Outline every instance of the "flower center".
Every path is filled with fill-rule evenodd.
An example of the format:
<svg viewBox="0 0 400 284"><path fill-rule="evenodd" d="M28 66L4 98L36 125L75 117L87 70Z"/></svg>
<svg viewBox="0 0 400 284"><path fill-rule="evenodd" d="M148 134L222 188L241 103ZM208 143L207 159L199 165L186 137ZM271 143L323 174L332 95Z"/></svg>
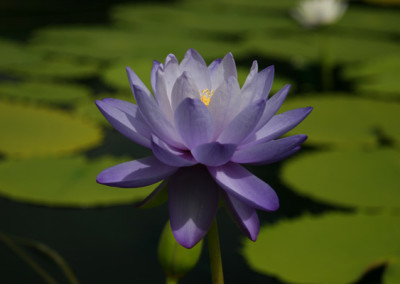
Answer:
<svg viewBox="0 0 400 284"><path fill-rule="evenodd" d="M214 90L209 91L209 89L203 89L201 92L200 97L201 101L207 106L209 105L212 95L213 97L214 91Z"/></svg>

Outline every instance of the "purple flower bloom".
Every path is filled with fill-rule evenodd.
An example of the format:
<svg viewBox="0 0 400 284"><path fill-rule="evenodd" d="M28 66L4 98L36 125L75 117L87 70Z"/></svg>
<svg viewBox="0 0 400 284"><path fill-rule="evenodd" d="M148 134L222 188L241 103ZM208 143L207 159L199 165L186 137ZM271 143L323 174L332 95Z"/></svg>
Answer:
<svg viewBox="0 0 400 284"><path fill-rule="evenodd" d="M151 83L155 98L131 69L126 67L132 91L137 101L137 105L121 100L108 98L96 102L99 109L114 128L133 141L152 150L154 156L144 158L120 164L102 171L97 178L97 182L109 186L129 188L149 185L169 178L168 198L171 226L176 240L184 247L191 248L203 238L209 229L215 217L221 197L226 207L241 229L251 240L255 241L259 231L259 222L256 209L268 211L278 210L279 204L278 198L274 190L266 183L252 174L239 164L260 165L272 163L288 157L299 150L300 146L306 139L307 135L296 135L279 139L278 138L299 124L311 111L311 107L296 109L275 115L286 97L290 86L286 85L272 97L268 99L274 75L273 65L259 72L257 62L254 61L249 74L242 88L238 85L236 66L231 53L207 66L202 57L194 50L190 48L180 64L173 54L168 55L164 64L154 61L151 73Z"/></svg>

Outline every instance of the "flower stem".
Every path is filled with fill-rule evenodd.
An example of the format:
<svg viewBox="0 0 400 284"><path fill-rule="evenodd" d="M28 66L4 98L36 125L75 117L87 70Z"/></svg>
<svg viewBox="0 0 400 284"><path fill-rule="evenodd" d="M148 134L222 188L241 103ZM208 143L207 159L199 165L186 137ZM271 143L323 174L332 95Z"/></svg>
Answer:
<svg viewBox="0 0 400 284"><path fill-rule="evenodd" d="M215 284L223 284L224 282L222 264L220 248L218 229L217 222L216 217L208 233L208 237L207 238L209 251L210 263L212 278L212 283Z"/></svg>
<svg viewBox="0 0 400 284"><path fill-rule="evenodd" d="M166 279L166 284L177 284L178 282L178 278L172 277L167 276Z"/></svg>
<svg viewBox="0 0 400 284"><path fill-rule="evenodd" d="M322 87L324 91L328 91L333 89L333 70L334 64L331 51L330 40L326 35L325 37L321 38L320 41L320 47L321 69L321 73Z"/></svg>
<svg viewBox="0 0 400 284"><path fill-rule="evenodd" d="M56 284L57 282L40 266L22 249L17 245L15 243L12 239L5 234L0 232L0 240L2 241L12 250L28 264L44 281L45 282L49 284Z"/></svg>

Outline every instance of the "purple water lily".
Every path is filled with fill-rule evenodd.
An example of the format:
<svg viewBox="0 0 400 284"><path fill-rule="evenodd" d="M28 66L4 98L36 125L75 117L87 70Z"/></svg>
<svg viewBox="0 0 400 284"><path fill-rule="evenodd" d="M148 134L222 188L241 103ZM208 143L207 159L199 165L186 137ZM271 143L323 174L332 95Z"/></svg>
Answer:
<svg viewBox="0 0 400 284"><path fill-rule="evenodd" d="M168 196L170 220L173 233L177 241L186 248L191 248L203 238L209 229L216 215L221 197L226 207L241 229L251 240L255 241L259 231L259 222L256 209L271 211L277 210L279 206L278 198L274 190L266 183L252 174L239 164L264 165L281 160L297 152L307 135L296 135L277 139L301 122L312 111L311 107L295 109L275 115L288 94L290 86L286 85L273 96L268 98L274 75L274 67L270 66L258 73L258 62L254 61L249 74L241 89L239 85L235 63L231 53L207 66L202 57L194 50L190 48L180 64L173 54L168 55L164 64L154 61L151 73L151 83L155 98L131 69L127 67L129 82L138 105L117 99L108 98L96 102L99 109L114 128L133 141L152 150L153 156L123 163L102 171L97 178L97 182L109 186L128 188L140 187L156 183L168 178ZM163 189L160 185L154 193Z"/></svg>

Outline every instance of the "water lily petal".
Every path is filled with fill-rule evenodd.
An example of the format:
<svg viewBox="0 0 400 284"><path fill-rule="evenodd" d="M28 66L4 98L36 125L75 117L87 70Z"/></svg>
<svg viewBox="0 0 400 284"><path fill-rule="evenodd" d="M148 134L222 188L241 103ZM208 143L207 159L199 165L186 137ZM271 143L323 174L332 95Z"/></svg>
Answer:
<svg viewBox="0 0 400 284"><path fill-rule="evenodd" d="M145 91L138 86L134 85L133 84L134 94L137 102L141 113L146 122L151 128L155 134L170 145L181 149L185 148L183 144L177 139L178 136L174 127L170 122L160 110L157 104L152 96L148 97L145 93Z"/></svg>
<svg viewBox="0 0 400 284"><path fill-rule="evenodd" d="M178 77L173 87L171 97L172 107L174 111L177 107L185 98L200 99L200 94L199 89L191 75L188 72L184 71L180 77Z"/></svg>
<svg viewBox="0 0 400 284"><path fill-rule="evenodd" d="M190 149L192 149L198 145L210 142L214 131L214 124L212 116L208 109L203 102L197 99L185 98L180 104L177 108L175 112L175 125L177 130L186 146Z"/></svg>
<svg viewBox="0 0 400 284"><path fill-rule="evenodd" d="M233 155L231 159L232 162L256 165L262 165L271 163L276 162L283 159L287 157L291 154L293 154L293 150L295 147L297 152L297 147L301 144L307 139L307 135L295 135L276 140L269 141L264 143L257 144L240 149L236 151Z"/></svg>
<svg viewBox="0 0 400 284"><path fill-rule="evenodd" d="M265 100L258 100L248 106L235 117L229 124L221 133L217 140L219 142L224 144L231 143L239 145L252 131L257 124L264 110L266 104Z"/></svg>
<svg viewBox="0 0 400 284"><path fill-rule="evenodd" d="M126 70L128 77L128 78L132 92L134 93L134 89L133 86L135 85L142 89L144 94L145 94L150 97L152 96L150 92L146 86L142 81L135 73L130 67L126 66Z"/></svg>
<svg viewBox="0 0 400 284"><path fill-rule="evenodd" d="M273 96L269 99L268 99L265 107L264 112L257 125L255 129L256 130L260 129L263 126L274 116L281 106L286 98L288 93L290 89L290 85L288 84L283 87Z"/></svg>
<svg viewBox="0 0 400 284"><path fill-rule="evenodd" d="M217 167L208 167L210 174L214 179L225 191L246 204L255 208L268 211L273 211L278 209L279 205L279 200L274 190L266 183L252 174L240 165L235 163L230 163Z"/></svg>
<svg viewBox="0 0 400 284"><path fill-rule="evenodd" d="M248 83L243 86L241 93L242 99L247 102L247 104L260 99L266 99L271 89L274 76L274 66L269 66L269 67L256 74L251 78L249 79Z"/></svg>
<svg viewBox="0 0 400 284"><path fill-rule="evenodd" d="M256 210L252 207L241 201L229 194L225 192L223 195L226 204L226 208L237 224L243 233L249 237L252 241L256 241L259 232L260 226L259 219Z"/></svg>
<svg viewBox="0 0 400 284"><path fill-rule="evenodd" d="M257 144L269 141L278 138L292 129L296 126L308 116L312 110L312 107L307 107L305 108L300 108L284 112L275 116L266 124L253 135L249 140L244 142L241 147L247 147L253 144Z"/></svg>
<svg viewBox="0 0 400 284"><path fill-rule="evenodd" d="M96 181L101 184L115 187L130 188L140 187L150 185L160 181L168 177L177 171L179 168L166 165L162 163L156 158L153 156L148 157L123 163L104 170L98 175Z"/></svg>
<svg viewBox="0 0 400 284"><path fill-rule="evenodd" d="M178 167L193 166L191 165L197 164L197 162L188 151L184 151L172 147L157 137L157 136L153 135L151 141L151 147L154 154L160 161L168 165Z"/></svg>
<svg viewBox="0 0 400 284"><path fill-rule="evenodd" d="M258 62L255 60L254 60L250 69L250 71L246 79L244 84L243 85L242 89L248 88L248 85L251 84L254 79L255 75L258 74Z"/></svg>
<svg viewBox="0 0 400 284"><path fill-rule="evenodd" d="M215 72L222 61L222 60L223 59L219 58L215 60L214 60L208 67L210 73L211 79L214 76Z"/></svg>
<svg viewBox="0 0 400 284"><path fill-rule="evenodd" d="M105 99L102 101L97 100L96 104L99 109L104 116L115 129L119 131L122 135L143 146L149 148L151 147L150 142L151 132L147 124L140 118L138 118L139 113L136 105L125 102L118 100L109 99ZM122 109L115 106L117 105L122 105Z"/></svg>
<svg viewBox="0 0 400 284"><path fill-rule="evenodd" d="M209 142L211 143L201 144L196 147L191 151L195 159L199 162L205 165L210 166L219 166L224 164L228 162L236 149L237 145L233 144L223 144L216 142Z"/></svg>
<svg viewBox="0 0 400 284"><path fill-rule="evenodd" d="M158 105L161 110L165 115L168 121L173 121L173 113L170 100L169 94L167 89L167 85L165 77L165 72L160 68L158 69L155 75L155 89L156 87L155 95Z"/></svg>
<svg viewBox="0 0 400 284"><path fill-rule="evenodd" d="M154 60L151 72L151 85L154 93L157 97L156 78L156 73L161 66L162 69L163 65L161 63L156 60Z"/></svg>
<svg viewBox="0 0 400 284"><path fill-rule="evenodd" d="M229 123L238 112L235 108L230 105L235 104L235 100L240 96L240 87L236 77L232 76L226 80L215 90L214 94L211 99L208 108L212 115L214 119L215 128L213 138L217 138L223 130Z"/></svg>
<svg viewBox="0 0 400 284"><path fill-rule="evenodd" d="M232 53L228 53L222 60L215 72L211 78L212 88L215 89L226 80L233 75L236 79L237 77L237 72L235 62Z"/></svg>
<svg viewBox="0 0 400 284"><path fill-rule="evenodd" d="M219 189L217 185L210 176L205 168L201 166L182 168L170 178L169 189L169 210L171 226L174 236L178 243L187 248L191 248L199 242L205 235L211 226L217 212L219 200Z"/></svg>
<svg viewBox="0 0 400 284"><path fill-rule="evenodd" d="M210 73L204 60L198 52L193 49L189 49L186 53L180 65L180 67L183 72L186 71L191 74L198 86L201 90L206 89L211 89L211 84Z"/></svg>
<svg viewBox="0 0 400 284"><path fill-rule="evenodd" d="M163 73L165 77L165 80L167 88L167 94L169 95L169 99L171 102L171 97L170 97L172 90L174 84L177 78L181 75L182 71L180 70L179 63L177 59L174 54L169 54L165 62Z"/></svg>

